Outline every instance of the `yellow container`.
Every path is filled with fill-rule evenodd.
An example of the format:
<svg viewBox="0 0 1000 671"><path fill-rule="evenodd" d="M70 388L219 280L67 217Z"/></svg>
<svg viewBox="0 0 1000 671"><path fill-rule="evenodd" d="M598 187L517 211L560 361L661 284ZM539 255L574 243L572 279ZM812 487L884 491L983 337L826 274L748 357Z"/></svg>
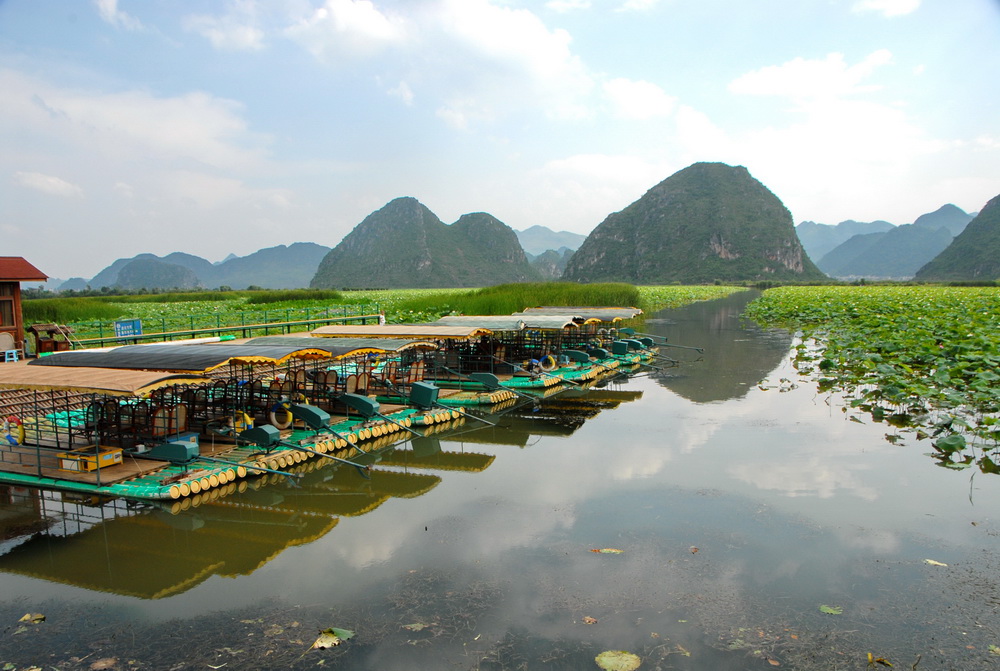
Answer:
<svg viewBox="0 0 1000 671"><path fill-rule="evenodd" d="M57 454L60 470L80 472L88 472L122 463L122 450L118 448L98 448L94 445L89 445L70 451Z"/></svg>

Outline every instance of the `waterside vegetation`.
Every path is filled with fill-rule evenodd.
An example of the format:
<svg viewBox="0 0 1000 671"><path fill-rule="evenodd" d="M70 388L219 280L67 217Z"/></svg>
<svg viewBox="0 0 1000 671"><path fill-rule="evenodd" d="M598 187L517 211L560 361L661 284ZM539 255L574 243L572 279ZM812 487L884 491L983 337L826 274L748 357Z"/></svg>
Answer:
<svg viewBox="0 0 1000 671"><path fill-rule="evenodd" d="M850 401L844 412L856 410L895 428L885 435L890 442L900 443L904 433L929 442L940 466L956 469L975 467L986 473L1000 474L1000 287L873 286L790 286L771 289L747 307L746 316L765 326L779 326L801 330L803 336L796 348L795 363L800 372L815 376L822 390L842 391Z"/></svg>
<svg viewBox="0 0 1000 671"><path fill-rule="evenodd" d="M722 286L637 286L615 283L603 284L549 283L540 282L501 285L482 289L402 289L351 291L313 290L212 291L32 299L23 303L25 323L57 323L71 325L77 338L100 337L113 333L112 320L143 319L144 330L156 332L282 321L307 320L346 312L384 313L389 323L411 323L432 321L446 314L508 314L539 305L626 305L639 307L648 312L724 296L742 288Z"/></svg>

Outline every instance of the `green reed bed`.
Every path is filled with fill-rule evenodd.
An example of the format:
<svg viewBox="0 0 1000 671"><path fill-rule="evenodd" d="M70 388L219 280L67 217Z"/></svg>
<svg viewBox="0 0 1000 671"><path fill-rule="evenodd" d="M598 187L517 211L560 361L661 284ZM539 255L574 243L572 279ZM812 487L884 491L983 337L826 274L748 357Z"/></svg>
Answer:
<svg viewBox="0 0 1000 671"><path fill-rule="evenodd" d="M401 296L389 301L384 295L376 299L385 306L388 321L403 322L431 321L446 314L489 315L513 314L530 307L547 306L608 306L641 307L647 314L661 309L680 306L696 301L722 297L740 289L736 287L710 286L669 286L639 287L622 283L579 284L575 283L551 282L539 283L507 284L473 290L406 290L423 292L411 297Z"/></svg>
<svg viewBox="0 0 1000 671"><path fill-rule="evenodd" d="M1000 287L838 286L834 287L784 287L770 290L748 306L746 316L762 324L802 329L803 335L794 360L800 371L816 375L822 388L846 392L851 406L915 434L918 439L930 438L940 464L950 468L977 467L984 472L1000 474ZM888 436L895 443L898 439L895 434Z"/></svg>

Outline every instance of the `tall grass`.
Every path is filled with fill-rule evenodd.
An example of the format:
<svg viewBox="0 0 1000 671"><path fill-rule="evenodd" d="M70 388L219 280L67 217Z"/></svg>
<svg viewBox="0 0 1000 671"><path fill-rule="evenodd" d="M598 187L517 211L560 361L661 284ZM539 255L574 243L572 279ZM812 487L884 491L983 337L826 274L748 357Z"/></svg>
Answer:
<svg viewBox="0 0 1000 671"><path fill-rule="evenodd" d="M546 305L553 306L638 306L641 297L636 286L620 283L584 284L553 282L549 283L524 283L499 285L472 291L458 291L404 300L398 306L399 311L438 316L452 312L474 315L503 315L521 311L526 308Z"/></svg>
<svg viewBox="0 0 1000 671"><path fill-rule="evenodd" d="M25 323L58 323L62 324L87 320L104 319L108 320L117 318L121 312L120 308L100 299L87 297L88 298L59 298L37 299L22 302L22 314Z"/></svg>

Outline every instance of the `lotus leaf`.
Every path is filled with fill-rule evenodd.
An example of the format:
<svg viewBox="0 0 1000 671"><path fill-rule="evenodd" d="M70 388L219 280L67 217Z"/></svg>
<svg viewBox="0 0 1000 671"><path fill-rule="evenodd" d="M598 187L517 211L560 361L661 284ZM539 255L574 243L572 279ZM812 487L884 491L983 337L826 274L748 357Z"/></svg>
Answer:
<svg viewBox="0 0 1000 671"><path fill-rule="evenodd" d="M625 651L618 651L611 650L600 653L594 660L600 668L606 671L633 671L639 667L641 663L641 659L633 653Z"/></svg>

